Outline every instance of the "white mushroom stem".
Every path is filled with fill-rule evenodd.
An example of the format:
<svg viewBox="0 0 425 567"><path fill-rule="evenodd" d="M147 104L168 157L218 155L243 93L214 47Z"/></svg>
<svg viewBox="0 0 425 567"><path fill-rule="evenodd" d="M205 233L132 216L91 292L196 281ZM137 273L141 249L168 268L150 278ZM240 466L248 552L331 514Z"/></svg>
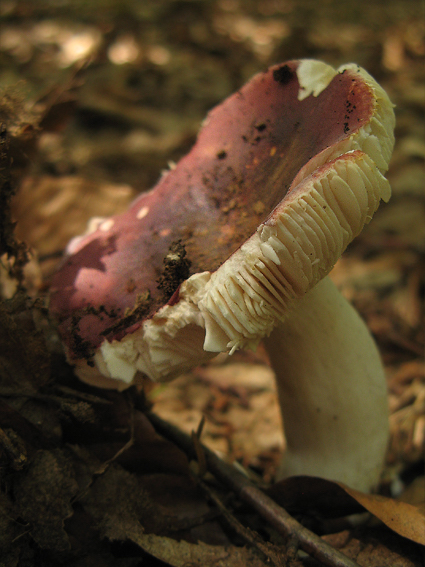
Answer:
<svg viewBox="0 0 425 567"><path fill-rule="evenodd" d="M344 298L330 279L326 277L306 294L286 320L275 329L265 342L276 376L287 447L279 473L280 478L295 475L312 475L343 482L351 487L364 491L370 491L377 485L381 473L388 440L388 412L385 377L378 350L368 329L356 311Z"/></svg>

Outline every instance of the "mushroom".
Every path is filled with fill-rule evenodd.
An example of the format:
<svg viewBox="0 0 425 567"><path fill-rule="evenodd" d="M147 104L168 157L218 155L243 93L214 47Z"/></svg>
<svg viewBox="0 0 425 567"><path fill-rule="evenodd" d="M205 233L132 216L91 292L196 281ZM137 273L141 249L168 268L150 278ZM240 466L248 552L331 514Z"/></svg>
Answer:
<svg viewBox="0 0 425 567"><path fill-rule="evenodd" d="M390 198L390 187L384 175L393 149L394 112L387 95L370 75L353 63L335 69L319 61L303 60L277 65L258 75L208 114L193 149L174 168L163 175L153 190L140 196L124 214L92 223L91 231L70 243L67 257L51 283L51 311L56 318L68 357L81 379L97 386L124 389L144 375L154 380L169 380L221 353L254 348L264 339L275 372L287 444L280 475L309 474L347 483L360 490L371 491L378 481L389 435L385 378L377 348L364 322L326 276L347 246L371 219L380 202Z"/></svg>

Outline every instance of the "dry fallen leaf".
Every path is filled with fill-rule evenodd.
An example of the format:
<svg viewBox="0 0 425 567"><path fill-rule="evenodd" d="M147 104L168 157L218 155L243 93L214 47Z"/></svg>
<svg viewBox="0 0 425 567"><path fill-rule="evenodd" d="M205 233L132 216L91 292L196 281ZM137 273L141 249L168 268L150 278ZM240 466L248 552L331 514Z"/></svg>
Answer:
<svg viewBox="0 0 425 567"><path fill-rule="evenodd" d="M145 534L140 531L133 532L129 534L129 538L143 549L158 559L166 562L173 567L186 567L189 565L201 565L219 567L263 567L267 566L267 562L259 558L255 551L245 548L241 548L233 546L226 547L220 546L213 546L200 542L196 544L189 543L185 541L176 541L170 538L156 536L152 534Z"/></svg>
<svg viewBox="0 0 425 567"><path fill-rule="evenodd" d="M213 565L217 567L263 567L267 564L261 560L255 551L230 545L213 545L200 541L192 543L182 539L183 533L186 537L195 536L191 529L187 530L188 516L194 516L193 521L196 527L196 517L199 511L205 512L205 508L200 500L185 518L178 518L173 509L152 498L150 492L144 488L142 478L127 472L117 465L112 465L105 473L96 480L88 493L82 496L81 502L85 510L94 518L101 535L112 541L124 542L130 540L146 552L174 567L185 567L189 565ZM209 521L210 532L221 529ZM163 535L165 532L174 535L176 539ZM204 522L203 515L199 515L198 523Z"/></svg>
<svg viewBox="0 0 425 567"><path fill-rule="evenodd" d="M364 494L347 486L342 483L337 483L344 491L349 494L367 510L379 519L392 530L400 535L420 544L425 545L425 510L407 503L383 496L374 494Z"/></svg>
<svg viewBox="0 0 425 567"><path fill-rule="evenodd" d="M304 513L326 517L336 517L356 513L362 510L355 503L359 504L396 533L417 543L425 545L425 508L376 494L366 494L351 488L344 484L315 477L303 476L297 476L281 481L272 486L266 493L284 508L294 513Z"/></svg>

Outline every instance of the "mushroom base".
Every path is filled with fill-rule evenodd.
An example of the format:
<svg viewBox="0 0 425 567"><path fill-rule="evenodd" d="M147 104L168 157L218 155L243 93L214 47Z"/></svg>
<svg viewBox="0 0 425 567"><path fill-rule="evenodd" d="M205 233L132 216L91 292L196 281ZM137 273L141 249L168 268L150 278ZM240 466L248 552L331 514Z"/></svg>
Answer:
<svg viewBox="0 0 425 567"><path fill-rule="evenodd" d="M279 470L279 478L295 475L312 475L342 482L361 491L369 492L378 484L385 456L389 434L388 408L385 376L379 354L373 339L363 320L339 292L328 276L308 293L283 323L279 324L265 342L276 376L280 403L282 411L287 448Z"/></svg>

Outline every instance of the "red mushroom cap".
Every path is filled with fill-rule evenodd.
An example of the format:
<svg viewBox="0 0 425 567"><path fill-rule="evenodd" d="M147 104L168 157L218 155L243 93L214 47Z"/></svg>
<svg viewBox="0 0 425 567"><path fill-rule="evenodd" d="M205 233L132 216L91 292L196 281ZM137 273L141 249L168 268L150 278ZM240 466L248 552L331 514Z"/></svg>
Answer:
<svg viewBox="0 0 425 567"><path fill-rule="evenodd" d="M194 311L184 324L186 337L193 337L195 355L186 343L178 349L178 360L158 371L152 352L139 354L146 347L125 347L123 356L130 365L154 378L170 377L212 355L210 335L222 318L206 312L209 299L203 295L212 274L235 260L235 253L254 238L260 238L262 253L277 265L282 261L268 240L276 237L288 206L295 211L286 221L288 231L296 217L310 235L313 263L319 250L326 262L320 260L320 271L302 266L311 272L309 282L300 283L294 271L290 285L292 291L278 291L281 296L289 295L276 311L278 318L283 318L287 304L310 288L330 270L344 248L371 218L381 198L389 198L389 186L380 173L386 170L392 149L394 120L391 103L373 79L355 65L348 65L336 71L320 62L306 60L277 65L258 75L209 113L193 148L174 169L163 175L154 189L136 199L126 212L101 222L94 231L72 242L66 259L53 280L50 308L56 318L70 361L79 364L82 376L89 373L94 361L105 376L114 374L99 354L101 348L119 342L130 335L143 336L146 322L161 320L163 307L168 307L166 319L182 300L182 284L190 279L196 284L185 284L183 297L203 291L199 300L188 299ZM327 229L320 213L316 220L323 232L315 236L303 217L297 199L322 183L328 183L337 175L340 193L331 188L323 198L336 215L338 227ZM225 328L213 333L227 337L225 350L253 345L274 326L267 319L255 341L242 329L243 340L234 342ZM253 292L249 309L256 314L262 301ZM167 331L166 347L173 351L173 331ZM365 189L350 191L360 178ZM344 203L358 213L346 212ZM187 350L187 361L181 360L183 350ZM301 254L293 247L292 258Z"/></svg>

